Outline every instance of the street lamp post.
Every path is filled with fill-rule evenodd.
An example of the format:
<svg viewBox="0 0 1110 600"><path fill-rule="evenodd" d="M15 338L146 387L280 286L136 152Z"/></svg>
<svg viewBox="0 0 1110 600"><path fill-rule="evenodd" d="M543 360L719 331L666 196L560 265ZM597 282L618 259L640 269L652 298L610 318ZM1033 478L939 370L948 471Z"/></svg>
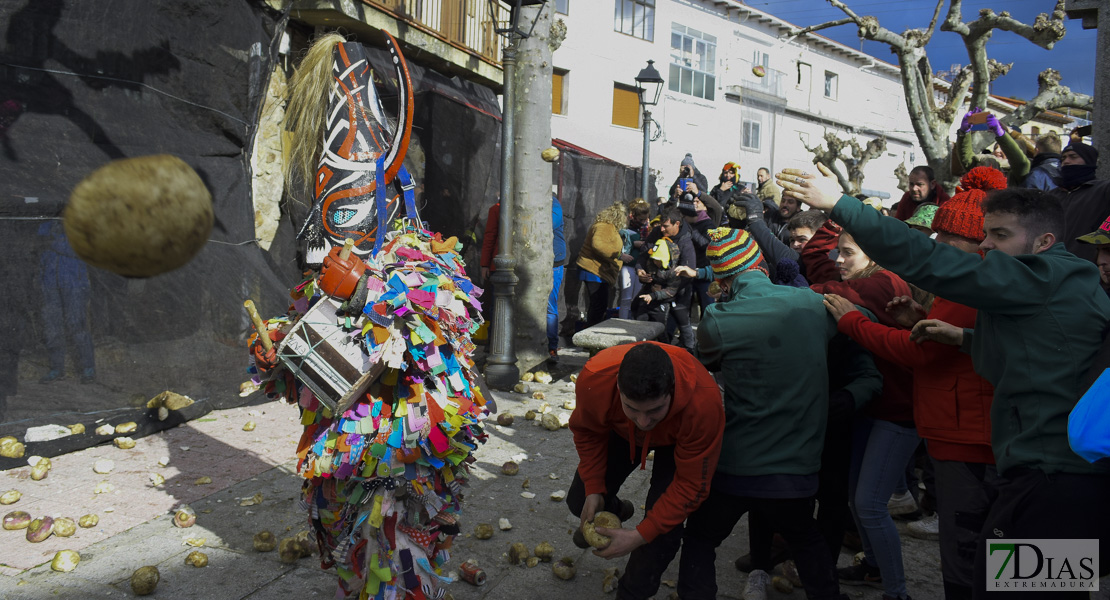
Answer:
<svg viewBox="0 0 1110 600"><path fill-rule="evenodd" d="M650 203L652 199L648 199L649 183L649 151L651 115L650 108L657 104L664 81L653 65L654 60L648 60L647 65L635 78L639 102L643 112L643 147L642 172L640 196Z"/></svg>
<svg viewBox="0 0 1110 600"><path fill-rule="evenodd" d="M519 378L513 339L513 306L516 286L519 280L515 273L515 261L512 248L513 214L513 150L515 87L513 80L519 39L530 37L547 0L509 0L510 18L507 28L495 28L495 32L507 39L502 58L503 76L503 96L501 146L500 214L498 224L498 252L493 261L494 271L491 275L495 294L494 317L490 333L490 351L485 372L486 382L495 389L507 390L512 388ZM521 30L519 24L522 6L537 6L541 7L527 31ZM495 24L500 1L488 0L490 18Z"/></svg>

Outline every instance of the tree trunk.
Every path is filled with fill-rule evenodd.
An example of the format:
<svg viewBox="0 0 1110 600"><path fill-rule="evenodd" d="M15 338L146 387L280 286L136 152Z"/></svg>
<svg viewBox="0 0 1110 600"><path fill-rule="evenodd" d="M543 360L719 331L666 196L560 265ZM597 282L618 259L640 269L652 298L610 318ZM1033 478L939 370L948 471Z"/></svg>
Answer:
<svg viewBox="0 0 1110 600"><path fill-rule="evenodd" d="M547 307L553 279L551 164L541 159L541 152L551 146L552 50L548 40L551 36L553 2L545 6L532 36L519 42L514 81L514 106L508 108L515 111L513 186L514 225L512 235L519 284L516 288L514 308L514 328L517 365L522 373L535 367L548 357L546 331ZM521 28L532 21L537 11L535 7L521 8Z"/></svg>

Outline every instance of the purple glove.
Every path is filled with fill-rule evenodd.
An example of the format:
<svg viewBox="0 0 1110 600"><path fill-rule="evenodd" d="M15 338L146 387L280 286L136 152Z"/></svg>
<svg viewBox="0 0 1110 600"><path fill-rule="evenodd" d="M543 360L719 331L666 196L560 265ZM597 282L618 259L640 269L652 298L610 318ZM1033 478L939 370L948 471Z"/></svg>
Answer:
<svg viewBox="0 0 1110 600"><path fill-rule="evenodd" d="M996 137L1003 137L1006 133L1004 129L994 114L989 114L986 121L987 128L994 133Z"/></svg>
<svg viewBox="0 0 1110 600"><path fill-rule="evenodd" d="M971 124L968 119L974 114L981 112L981 109L977 107L974 107L965 114L962 119L961 124L958 131L962 133L966 133L971 129Z"/></svg>

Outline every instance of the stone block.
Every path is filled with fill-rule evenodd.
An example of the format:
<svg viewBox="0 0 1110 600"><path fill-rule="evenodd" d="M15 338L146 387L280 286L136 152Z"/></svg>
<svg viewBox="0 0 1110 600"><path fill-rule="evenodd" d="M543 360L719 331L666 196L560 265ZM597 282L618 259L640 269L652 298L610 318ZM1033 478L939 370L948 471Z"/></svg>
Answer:
<svg viewBox="0 0 1110 600"><path fill-rule="evenodd" d="M587 349L593 354L605 348L623 344L632 343L657 339L664 331L664 325L656 322L640 321L621 319L609 319L574 334L572 340L575 345Z"/></svg>

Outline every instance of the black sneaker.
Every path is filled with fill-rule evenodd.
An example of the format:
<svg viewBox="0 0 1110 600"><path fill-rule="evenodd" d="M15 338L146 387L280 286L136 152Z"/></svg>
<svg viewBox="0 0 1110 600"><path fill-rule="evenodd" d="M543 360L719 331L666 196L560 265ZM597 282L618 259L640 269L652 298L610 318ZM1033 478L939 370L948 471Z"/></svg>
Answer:
<svg viewBox="0 0 1110 600"><path fill-rule="evenodd" d="M847 585L867 585L878 589L882 589L882 580L879 568L862 563L862 564L837 569L838 578L840 582Z"/></svg>

